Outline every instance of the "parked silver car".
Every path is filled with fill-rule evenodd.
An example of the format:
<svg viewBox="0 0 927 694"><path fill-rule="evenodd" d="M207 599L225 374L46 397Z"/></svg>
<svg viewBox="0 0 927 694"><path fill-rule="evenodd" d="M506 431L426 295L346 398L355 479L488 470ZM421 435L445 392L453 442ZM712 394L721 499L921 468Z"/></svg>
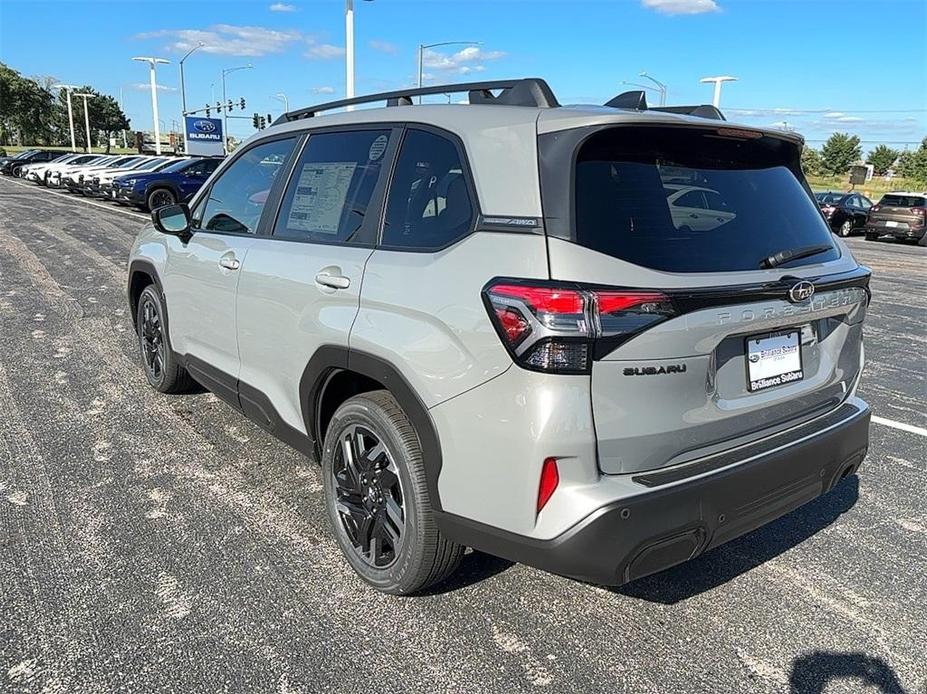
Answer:
<svg viewBox="0 0 927 694"><path fill-rule="evenodd" d="M732 125L713 107L647 108L640 93L619 95L605 106L562 107L543 80L529 79L398 91L291 112L238 148L189 203L157 208L131 250L128 295L148 380L159 392L181 392L196 380L275 435L321 462L328 516L349 564L370 584L391 594L416 592L452 573L467 546L587 581L616 585L665 569L771 521L818 496L858 469L867 451L870 408L855 395L864 361L862 336L870 275L826 226L800 170L801 138L793 133ZM412 105L413 95L468 91L470 104ZM380 99L389 106L321 116L323 111ZM696 201L715 221L689 222Z"/></svg>

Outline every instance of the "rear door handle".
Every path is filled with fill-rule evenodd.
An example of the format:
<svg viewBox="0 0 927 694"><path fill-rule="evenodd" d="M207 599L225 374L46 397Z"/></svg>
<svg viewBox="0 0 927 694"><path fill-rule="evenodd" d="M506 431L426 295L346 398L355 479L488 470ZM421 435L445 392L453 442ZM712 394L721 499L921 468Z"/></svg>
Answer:
<svg viewBox="0 0 927 694"><path fill-rule="evenodd" d="M339 275L332 275L326 272L320 272L315 276L315 280L318 284L335 289L347 289L350 285L350 279L347 277Z"/></svg>
<svg viewBox="0 0 927 694"><path fill-rule="evenodd" d="M241 263L238 259L233 256L224 256L219 259L219 265L224 268L230 270L235 270L239 269Z"/></svg>

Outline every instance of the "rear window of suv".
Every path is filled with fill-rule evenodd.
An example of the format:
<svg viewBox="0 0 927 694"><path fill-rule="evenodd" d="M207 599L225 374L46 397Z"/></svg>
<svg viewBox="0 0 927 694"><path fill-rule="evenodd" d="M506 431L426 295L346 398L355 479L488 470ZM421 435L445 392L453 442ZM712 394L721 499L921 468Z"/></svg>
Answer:
<svg viewBox="0 0 927 694"><path fill-rule="evenodd" d="M840 256L816 205L793 170L798 167L796 145L772 137L747 138L720 134L718 130L644 127L621 127L604 130L588 138L578 152L575 169L574 216L576 243L638 265L671 272L713 272L758 270L763 259L780 251L828 244L832 249L782 266L791 267L834 260Z"/></svg>
<svg viewBox="0 0 927 694"><path fill-rule="evenodd" d="M923 207L927 206L927 197L921 196L916 196L888 194L883 196L879 204L880 206L901 207L913 208L918 207Z"/></svg>

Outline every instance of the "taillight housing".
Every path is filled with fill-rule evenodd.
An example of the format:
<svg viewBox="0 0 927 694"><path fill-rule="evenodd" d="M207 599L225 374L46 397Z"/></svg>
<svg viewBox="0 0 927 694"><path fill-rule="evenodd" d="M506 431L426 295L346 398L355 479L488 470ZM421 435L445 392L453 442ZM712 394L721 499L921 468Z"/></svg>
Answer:
<svg viewBox="0 0 927 694"><path fill-rule="evenodd" d="M572 374L588 374L595 359L605 355L633 336L675 315L676 311L669 297L659 291L592 287L572 283L496 278L483 289L484 302L496 331L515 362L526 369L549 373Z"/></svg>
<svg viewBox="0 0 927 694"><path fill-rule="evenodd" d="M869 211L872 212L877 212L881 209L880 205L876 204L876 205L871 206Z"/></svg>
<svg viewBox="0 0 927 694"><path fill-rule="evenodd" d="M923 225L927 220L927 208L921 207L913 207L915 208L910 208L912 213L920 217L920 224Z"/></svg>

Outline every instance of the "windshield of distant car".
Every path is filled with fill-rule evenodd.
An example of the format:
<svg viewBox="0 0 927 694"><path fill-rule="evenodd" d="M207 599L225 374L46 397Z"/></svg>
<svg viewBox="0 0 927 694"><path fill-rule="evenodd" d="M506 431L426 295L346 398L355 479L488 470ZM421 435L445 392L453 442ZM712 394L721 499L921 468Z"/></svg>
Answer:
<svg viewBox="0 0 927 694"><path fill-rule="evenodd" d="M183 159L170 165L160 170L167 173L171 173L183 171L185 168L191 164L191 160L187 159Z"/></svg>
<svg viewBox="0 0 927 694"><path fill-rule="evenodd" d="M884 206L899 207L906 207L910 208L927 206L927 197L921 196L890 194L885 194L878 205Z"/></svg>

